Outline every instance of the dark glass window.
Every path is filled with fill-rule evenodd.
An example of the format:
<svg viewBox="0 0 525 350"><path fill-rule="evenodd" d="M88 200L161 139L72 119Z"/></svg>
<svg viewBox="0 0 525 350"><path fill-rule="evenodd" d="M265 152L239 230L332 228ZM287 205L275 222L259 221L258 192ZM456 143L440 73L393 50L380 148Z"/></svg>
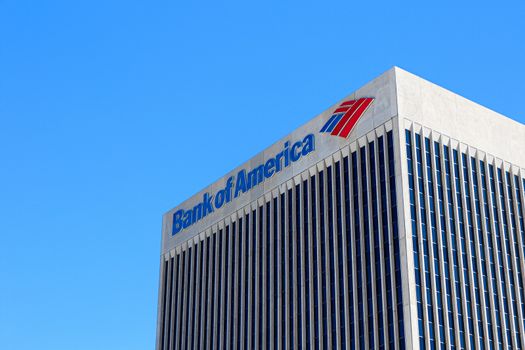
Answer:
<svg viewBox="0 0 525 350"><path fill-rule="evenodd" d="M224 278L224 272L222 262L222 254L223 256L222 250L223 246L222 239L222 229L221 229L217 238L218 242L218 249L217 253L218 257L218 264L217 275L218 279L217 288L218 295L217 302L217 317L215 321L215 327L217 334L217 342L215 346L219 348L221 344L221 324L223 323L224 317L222 311L222 307L224 303L222 299L222 294L223 288L222 281Z"/></svg>
<svg viewBox="0 0 525 350"><path fill-rule="evenodd" d="M302 215L301 206L301 198L300 185L295 185L295 196L296 218L296 225L295 236L296 248L295 252L296 256L296 283L297 305L297 326L298 348L301 349L303 348L302 343L302 314L301 291L301 213Z"/></svg>
<svg viewBox="0 0 525 350"><path fill-rule="evenodd" d="M279 338L278 338L281 343L281 347L282 349L286 348L286 339L287 335L286 326L286 300L284 299L286 294L286 282L286 266L287 264L285 258L286 257L285 252L286 247L285 243L286 233L286 213L285 209L286 205L285 196L285 192L280 195L280 224L281 222L280 234L281 238L280 243L280 262L279 266L281 279L280 283L281 293L281 334Z"/></svg>
<svg viewBox="0 0 525 350"><path fill-rule="evenodd" d="M375 285L375 297L377 308L377 316L376 316L378 328L378 345L380 349L385 349L385 333L384 318L383 295L382 285L381 262L381 249L380 244L381 238L381 234L379 226L379 212L378 207L379 203L378 196L376 166L376 156L375 143L370 141L369 146L369 157L371 201L373 230L373 242Z"/></svg>
<svg viewBox="0 0 525 350"><path fill-rule="evenodd" d="M396 292L397 304L399 343L399 349L405 349L405 343L404 322L403 309L402 286L400 263L400 250L398 226L397 205L396 183L395 170L395 160L393 135L392 131L387 132L388 169L389 173L390 195L390 199L392 227L392 232L394 251L395 272L396 282Z"/></svg>
<svg viewBox="0 0 525 350"><path fill-rule="evenodd" d="M237 336L236 343L236 348L240 350L241 346L241 339L242 315L241 311L243 286L242 263L243 262L242 255L244 251L243 218L239 218L238 231L238 245L236 248L235 258L237 262L237 273L236 271L237 279L237 285L235 293L237 297L236 304L236 318L237 322L235 327Z"/></svg>
<svg viewBox="0 0 525 350"><path fill-rule="evenodd" d="M393 275L390 252L391 252L390 241L390 229L388 211L389 207L388 202L388 198L386 174L386 170L384 144L384 137L380 136L377 141L378 147L379 173L381 216L382 221L384 268L385 291L387 304L386 306L388 342L390 349L395 347L394 309L394 297L392 287L392 275Z"/></svg>
<svg viewBox="0 0 525 350"><path fill-rule="evenodd" d="M478 178L477 164L475 158L471 156L471 168L473 191L475 214L477 226L477 230L478 246L480 254L481 268L481 276L483 293L485 305L486 319L486 325L488 329L488 334L489 348L494 349L493 338L493 334L494 330L492 326L490 302L490 295L488 277L486 264L487 264L485 253L485 241L481 216L481 202L479 193L480 189ZM464 165L466 162L464 159Z"/></svg>
<svg viewBox="0 0 525 350"><path fill-rule="evenodd" d="M450 236L450 242L452 254L453 271L453 275L456 297L455 295L456 308L458 316L457 318L459 329L459 347L464 349L466 345L465 340L465 320L463 315L461 283L459 269L459 256L456 235L456 214L454 208L455 201L454 199L452 185L452 177L450 155L448 146L444 146L443 157L444 155L445 171L445 181L448 204L448 208Z"/></svg>
<svg viewBox="0 0 525 350"><path fill-rule="evenodd" d="M266 325L263 339L264 341L265 347L269 347L270 333L270 326L272 319L270 314L271 310L270 303L271 296L270 273L270 268L271 256L270 251L271 229L271 207L270 209L271 203L266 201L265 210L265 215L266 219L265 225L266 229L265 236L266 236L265 241L264 254L266 262L265 267L265 285L262 289L265 296L265 303Z"/></svg>
<svg viewBox="0 0 525 350"><path fill-rule="evenodd" d="M496 229L496 233L499 238L497 241L499 262L500 264L500 271L505 320L507 341L507 346L514 348L518 348L514 343L511 331L510 319L511 315L509 308L513 301L512 292L514 289L512 277L513 276L512 271L510 254L508 253L510 249L509 241L507 217L505 207L505 201L503 197L502 170L498 168L497 171L497 184L499 192L499 199L500 206L498 214L501 214L501 222L503 230ZM509 278L508 284L505 272L508 268ZM497 207L497 199L494 199L493 203L494 207ZM491 164L489 171L494 169ZM494 196L498 197L497 191ZM495 176L492 173L491 176ZM509 297L512 299L509 301Z"/></svg>
<svg viewBox="0 0 525 350"><path fill-rule="evenodd" d="M430 219L430 235L428 238L431 249L432 257L431 263L433 274L433 280L435 288L435 294L437 305L437 323L440 340L439 348L446 349L445 338L445 319L443 310L441 276L440 270L439 247L437 225L437 216L436 201L437 201L434 188L434 182L433 177L434 173L432 163L432 150L431 143L429 138L424 138L424 156L426 163L426 182L428 189L428 198L429 202L428 211ZM432 299L429 299L430 308L432 306ZM434 348L438 347L435 345L430 345Z"/></svg>
<svg viewBox="0 0 525 350"><path fill-rule="evenodd" d="M517 206L517 213L519 225L519 229L521 241L521 249L518 247L516 247L516 259L520 259L519 252L521 251L521 259L525 258L525 226L523 214L523 207L522 200L520 192L520 182L519 178L516 174L514 177L514 182L515 194ZM525 295L521 295L521 303L522 315L525 315ZM521 272L519 272L519 278L520 283L523 283L523 278ZM523 329L525 329L525 316L522 321L523 323ZM523 291L524 287L521 287ZM525 180L524 185L525 187Z"/></svg>
<svg viewBox="0 0 525 350"><path fill-rule="evenodd" d="M481 305L481 297L479 288L478 277L479 273L477 265L477 257L474 233L473 212L472 208L469 175L467 155L463 153L461 157L462 161L463 181L463 187L466 200L465 212L467 219L467 224L468 230L466 230L467 235L466 239L470 250L470 272L471 270L473 275L474 303L473 308L475 312L477 323L478 333L481 337L483 333L483 327ZM470 346L475 346L473 341Z"/></svg>
<svg viewBox="0 0 525 350"><path fill-rule="evenodd" d="M468 264L466 237L466 232L464 216L464 209L462 201L463 194L462 193L459 171L459 158L457 150L453 150L454 183L456 188L456 203L458 210L457 218L459 226L460 250L463 275L463 283L465 287L465 299L467 311L467 321L468 329L467 327L468 334L471 344L474 343L474 326L472 316L472 299L470 291L470 282L468 274L469 269Z"/></svg>
<svg viewBox="0 0 525 350"><path fill-rule="evenodd" d="M181 270L181 299L185 293L186 271L186 251L185 249L182 253L182 266L180 272ZM178 338L180 343L179 344L179 348L182 343L184 338L182 333L183 327L183 323L184 319L182 318L183 316L183 312L181 312L181 317L179 321L179 334ZM182 309L184 309L184 304L182 304ZM183 303L186 301L183 298Z"/></svg>
<svg viewBox="0 0 525 350"><path fill-rule="evenodd" d="M456 348L455 333L455 321L453 311L452 286L450 276L450 264L448 250L448 242L449 236L447 232L446 219L445 214L444 191L442 177L443 175L441 161L442 163L441 149L438 142L434 142L434 149L436 169L437 188L440 218L441 231L443 260L445 277L445 284L447 308L447 313L449 325L449 341L452 347Z"/></svg>
<svg viewBox="0 0 525 350"><path fill-rule="evenodd" d="M168 279L169 271L169 260L165 260L163 268L164 271L162 301L162 326L160 340L161 348L165 349L164 341L166 332L166 307L167 303L168 283L169 277ZM170 331L167 332L167 337L169 337ZM166 342L169 344L169 341ZM171 299L171 294L170 297Z"/></svg>
<svg viewBox="0 0 525 350"><path fill-rule="evenodd" d="M406 151L407 155L409 184L410 206L412 231L412 240L414 255L414 263L417 303L417 309L419 333L419 344L421 349L425 349L425 328L424 313L422 295L422 270L420 266L420 246L418 236L418 212L416 204L416 190L415 186L416 180L415 161L413 155L414 150L411 131L406 130Z"/></svg>
<svg viewBox="0 0 525 350"><path fill-rule="evenodd" d="M251 338L250 336L251 344L251 349L255 349L256 322L256 315L257 311L255 302L256 286L256 258L257 224L257 219L256 210L252 210L252 226L250 238L251 246L250 257L251 255L251 265L250 269L251 277L251 285L250 289L251 295L250 309L251 317L250 321L251 329Z"/></svg>
<svg viewBox="0 0 525 350"><path fill-rule="evenodd" d="M335 163L335 190L336 202L335 206L336 210L337 250L337 275L332 275L332 280L338 278L339 306L339 310L340 326L339 331L341 342L341 348L346 349L346 338L345 325L346 321L345 316L345 309L344 296L345 292L344 287L344 266L343 243L342 211L342 203L341 170L340 162L339 161ZM337 309L334 306L334 315ZM335 250L332 250L332 254L335 254ZM333 344L337 344L334 339Z"/></svg>
<svg viewBox="0 0 525 350"><path fill-rule="evenodd" d="M176 270L175 272L177 266L174 265L174 259L172 256L170 259L170 278L169 282L170 288L170 292L168 304L168 317L166 326L167 336L166 347L170 347L169 346L171 339L171 327L170 327L172 320L172 316L171 309L172 311L172 306L175 306L173 302L174 291L174 287L177 288L174 285L174 278L177 278L178 274Z"/></svg>
<svg viewBox="0 0 525 350"><path fill-rule="evenodd" d="M178 263L175 267L174 262L173 256L170 260L171 269L170 274L170 295L168 305L169 308L168 313L168 319L167 328L168 338L166 343L166 347L168 347L170 343L171 339L171 329L172 317L176 315L171 313L173 302L173 296L176 296L175 291L177 290L177 286L174 286L175 283L173 279L178 277L178 270L177 273L175 271L178 265Z"/></svg>
<svg viewBox="0 0 525 350"><path fill-rule="evenodd" d="M288 343L288 348L293 349L294 341L295 331L293 323L294 309L294 304L293 267L293 227L294 223L293 218L293 196L292 191L290 188L287 192L287 202L288 206L287 210L288 216L288 244L287 248L288 260L287 266L288 282L287 286L288 306L287 304L288 310L287 316L288 328L289 332L288 333L289 338Z"/></svg>
<svg viewBox="0 0 525 350"><path fill-rule="evenodd" d="M218 234L214 232L211 236L212 238L212 243L210 251L210 259L211 269L210 271L212 275L210 278L211 288L210 289L211 293L210 300L210 311L209 331L210 337L209 344L214 347L215 341L214 335L215 319L215 303L216 297L215 297L217 289L213 288L219 285L216 281L218 278L218 274L216 273L215 266L217 266L218 262L216 259L217 254L216 253L217 245L216 243Z"/></svg>
<svg viewBox="0 0 525 350"><path fill-rule="evenodd" d="M331 338L331 343L330 347L337 345L336 309L335 306L335 295L336 291L335 286L335 260L334 239L334 225L333 218L334 210L332 189L333 191L332 176L332 168L330 165L327 169L327 195L328 229L328 238L329 248L327 257L330 261L329 274L325 274L326 284L330 286L330 305L326 308L330 307L329 312L331 319L331 337L327 340L330 345L329 341Z"/></svg>
<svg viewBox="0 0 525 350"><path fill-rule="evenodd" d="M194 333L194 339L196 339L196 347L200 349L201 340L202 336L201 335L201 318L202 304L204 303L204 299L200 298L205 291L204 278L204 274L205 270L204 265L204 241L201 241L198 245L200 258L199 267L200 271L197 286L195 293L198 299L197 300L198 306L195 317L196 317L196 323L197 327Z"/></svg>
<svg viewBox="0 0 525 350"><path fill-rule="evenodd" d="M188 326L191 324L194 311L194 306L193 302L194 296L192 292L193 288L194 279L193 272L195 264L194 265L195 251L194 246L188 249L188 256L189 254L188 263L187 282L188 284L186 293L186 301L185 306L187 309L185 319L185 342L186 346L191 346L192 337L191 336L192 329Z"/></svg>
<svg viewBox="0 0 525 350"><path fill-rule="evenodd" d="M243 289L244 293L244 317L243 315L244 333L243 335L244 339L244 349L248 349L249 329L248 327L249 323L249 299L250 291L249 284L250 260L250 256L254 253L249 251L252 249L250 244L253 239L253 232L250 231L250 215L248 212L245 216L245 245L243 250L244 262L244 274L243 281L244 285Z"/></svg>
<svg viewBox="0 0 525 350"><path fill-rule="evenodd" d="M319 349L319 334L317 325L318 325L319 310L318 297L318 267L317 238L318 234L317 221L317 207L316 176L314 175L311 179L311 201L312 205L311 209L312 225L312 255L313 271L312 275L313 281L313 326L313 334L314 348L315 350Z"/></svg>
<svg viewBox="0 0 525 350"><path fill-rule="evenodd" d="M490 265L491 283L492 292L494 296L494 302L492 305L495 315L496 328L495 337L497 342L498 348L502 348L503 340L503 336L501 322L501 318L500 305L498 301L498 292L496 266L496 251L494 250L493 239L493 231L491 225L491 214L489 206L488 179L486 174L485 163L481 160L479 164L481 178L483 205L485 216L485 228L487 232L487 241L489 261Z"/></svg>
<svg viewBox="0 0 525 350"><path fill-rule="evenodd" d="M187 310L185 316L185 333L184 335L185 339L184 344L190 348L191 336L191 332L193 327L189 327L191 321L193 306L193 295L192 290L193 278L194 254L194 250L191 246L188 250L188 260L187 275L186 273L188 285L185 292L186 298L185 296L186 301L185 303Z"/></svg>
<svg viewBox="0 0 525 350"><path fill-rule="evenodd" d="M188 343L191 349L193 348L194 342L194 334L195 328L193 325L195 324L194 320L196 312L196 302L197 304L196 295L197 272L198 250L200 245L196 244L194 247L193 258L192 262L191 275L192 286L191 291L191 314L189 318L188 326Z"/></svg>
<svg viewBox="0 0 525 350"><path fill-rule="evenodd" d="M359 178L357 152L353 152L351 156L352 162L352 187L354 211L354 224L355 246L356 281L357 301L358 312L359 348L365 349L364 305L363 298L363 283L361 247L361 240L359 200Z"/></svg>
<svg viewBox="0 0 525 350"><path fill-rule="evenodd" d="M236 222L233 222L231 228L231 244L228 248L230 252L229 257L229 283L228 294L227 298L229 299L228 303L229 307L228 316L228 332L227 336L229 347L232 348L234 347L233 338L234 330L233 332L234 322L233 324L234 316L234 305L235 301L234 297L235 293L234 291L235 273L235 264L234 264L236 253L236 243L237 237L236 226Z"/></svg>
<svg viewBox="0 0 525 350"><path fill-rule="evenodd" d="M174 304L173 307L173 316L172 314L173 319L171 329L173 332L171 341L173 345L171 346L175 346L177 331L176 326L179 312L178 311L179 302L178 304L179 287L179 283L180 275L179 271L180 263L180 254L176 254L176 262L174 274L174 290L172 291Z"/></svg>
<svg viewBox="0 0 525 350"><path fill-rule="evenodd" d="M375 348L374 327L374 322L375 312L373 302L372 274L373 264L371 260L371 248L372 242L370 236L370 225L368 192L368 165L366 148L364 145L360 150L361 187L363 222L363 238L365 258L366 280L366 292L367 298L366 302L368 314L368 318L367 322L368 326L368 342L369 348Z"/></svg>
<svg viewBox="0 0 525 350"><path fill-rule="evenodd" d="M351 227L351 218L352 214L350 204L351 199L350 194L350 190L349 161L348 157L343 157L343 170L344 192L345 220L346 255L347 273L348 286L349 293L348 300L349 306L348 310L349 322L349 345L351 349L355 349L354 310L354 294L352 254L353 254L352 246Z"/></svg>
<svg viewBox="0 0 525 350"><path fill-rule="evenodd" d="M305 270L304 268L305 300L305 332L306 330L305 348L308 350L311 348L310 335L310 288L309 251L309 223L308 212L309 208L308 195L308 181L304 179L302 186L303 192L303 234L302 238L304 247L303 256L304 254L304 262Z"/></svg>
<svg viewBox="0 0 525 350"><path fill-rule="evenodd" d="M230 227L226 225L225 230L224 260L224 268L222 272L223 275L224 287L221 291L222 305L223 307L221 311L220 324L220 343L223 349L227 348L226 347L227 331L227 323L228 319L227 315L229 311L229 298L228 294L229 284L229 268L232 266L229 260L230 256Z"/></svg>
<svg viewBox="0 0 525 350"><path fill-rule="evenodd" d="M319 216L320 225L319 236L320 240L321 276L321 309L322 315L323 349L328 349L328 331L327 320L328 314L327 310L326 287L326 244L325 217L324 210L325 212L324 187L325 182L324 179L324 172L320 170L318 177L319 205Z"/></svg>
<svg viewBox="0 0 525 350"><path fill-rule="evenodd" d="M263 256L263 217L263 206L259 206L258 211L257 251L258 268L257 269L258 280L257 289L257 301L258 309L257 314L258 318L257 347L262 350L263 346L263 292Z"/></svg>
<svg viewBox="0 0 525 350"><path fill-rule="evenodd" d="M521 263L519 257L519 249L516 218L514 212L514 201L512 189L512 183L510 174L508 171L504 173L506 182L505 185L506 191L504 193L507 200L508 210L510 216L511 230L513 241L514 254L513 259L510 256L512 252L510 249L510 243L507 250L509 257L510 264L517 275L517 285L520 296L520 300L524 301L523 288L523 284L521 270ZM519 322L518 301L516 293L513 288L511 295L513 299L511 304L513 309L513 316L516 335L517 347L521 349L522 348L521 337L519 333ZM514 276L512 273L510 277L510 285L516 286Z"/></svg>
<svg viewBox="0 0 525 350"><path fill-rule="evenodd" d="M417 181L419 188L419 210L421 226L421 234L423 266L423 274L425 286L426 307L427 311L429 327L429 340L431 349L435 349L434 319L434 316L432 304L433 293L432 289L430 259L429 227L429 223L427 219L427 213L429 209L426 204L426 199L429 194L425 188L423 162L423 154L421 138L420 134L415 134L416 144L415 143L416 155Z"/></svg>
<svg viewBox="0 0 525 350"><path fill-rule="evenodd" d="M272 248L273 264L273 268L272 272L273 276L273 303L271 312L273 316L273 326L272 328L273 332L270 339L277 339L278 328L278 276L279 278L278 269L278 246L277 248L278 240L278 201L277 197L273 199L273 244ZM277 344L274 345L277 347Z"/></svg>
<svg viewBox="0 0 525 350"><path fill-rule="evenodd" d="M209 235L206 239L206 261L205 274L206 280L202 282L204 287L203 292L203 308L204 308L203 312L204 332L202 339L202 344L204 349L208 348L207 347L207 341L210 336L209 333L209 320L208 309L209 311L208 304L208 292L213 289L210 282L211 281L210 270L210 265L212 264L210 254L210 250L211 240Z"/></svg>
<svg viewBox="0 0 525 350"><path fill-rule="evenodd" d="M495 235L497 259L500 277L501 297L503 301L503 316L507 345L511 345L512 344L510 331L509 310L507 295L504 260L503 253L503 246L500 227L500 214L497 205L496 184L494 167L491 163L489 167L490 193L492 202L493 216L495 227Z"/></svg>

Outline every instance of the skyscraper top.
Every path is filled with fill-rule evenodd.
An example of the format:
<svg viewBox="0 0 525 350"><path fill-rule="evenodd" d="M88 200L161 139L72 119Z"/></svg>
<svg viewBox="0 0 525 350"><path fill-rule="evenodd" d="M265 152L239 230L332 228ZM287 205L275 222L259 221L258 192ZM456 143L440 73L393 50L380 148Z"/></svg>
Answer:
<svg viewBox="0 0 525 350"><path fill-rule="evenodd" d="M525 126L504 116L397 67L394 67L336 103L286 136L165 214L163 220L163 251L202 231L221 218L244 206L321 161L330 155L362 138L384 123L388 129L395 123L401 129L414 123L440 133L440 137L447 137L452 140L459 140L463 146L484 150L488 155L505 160L516 166L525 167L525 153L513 151L525 143ZM309 134L311 139L308 152L300 152L300 157L288 159L288 152L304 151L303 142ZM265 175L263 167L268 161L270 166ZM218 157L212 150L205 157ZM246 183L244 188L238 188Z"/></svg>

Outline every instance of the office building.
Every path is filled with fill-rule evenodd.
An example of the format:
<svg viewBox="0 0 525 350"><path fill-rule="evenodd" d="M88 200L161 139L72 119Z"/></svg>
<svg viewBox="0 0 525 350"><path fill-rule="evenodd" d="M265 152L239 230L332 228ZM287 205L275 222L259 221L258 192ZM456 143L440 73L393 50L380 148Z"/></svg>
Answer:
<svg viewBox="0 0 525 350"><path fill-rule="evenodd" d="M525 221L525 126L400 69L392 68L209 186L165 214L163 218L156 349L521 349L525 344Z"/></svg>

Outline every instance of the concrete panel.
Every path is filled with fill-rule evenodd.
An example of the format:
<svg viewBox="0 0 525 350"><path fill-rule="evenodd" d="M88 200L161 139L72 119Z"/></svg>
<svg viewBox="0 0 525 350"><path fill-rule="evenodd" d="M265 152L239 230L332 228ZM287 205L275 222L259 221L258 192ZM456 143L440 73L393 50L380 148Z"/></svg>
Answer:
<svg viewBox="0 0 525 350"><path fill-rule="evenodd" d="M397 94L400 118L405 118L441 133L464 144L483 150L490 154L521 167L525 167L525 152L520 152L525 146L525 126L511 119L456 94L399 68L395 67Z"/></svg>

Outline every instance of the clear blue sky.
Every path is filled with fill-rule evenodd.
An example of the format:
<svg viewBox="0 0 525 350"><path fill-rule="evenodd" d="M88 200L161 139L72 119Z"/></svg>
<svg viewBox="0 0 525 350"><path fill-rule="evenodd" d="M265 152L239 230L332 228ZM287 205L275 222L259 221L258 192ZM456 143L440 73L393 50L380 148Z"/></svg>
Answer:
<svg viewBox="0 0 525 350"><path fill-rule="evenodd" d="M355 2L254 2L110 1L0 0L0 350L154 349L161 221L163 213L395 64L524 123L525 6L523 1Z"/></svg>

